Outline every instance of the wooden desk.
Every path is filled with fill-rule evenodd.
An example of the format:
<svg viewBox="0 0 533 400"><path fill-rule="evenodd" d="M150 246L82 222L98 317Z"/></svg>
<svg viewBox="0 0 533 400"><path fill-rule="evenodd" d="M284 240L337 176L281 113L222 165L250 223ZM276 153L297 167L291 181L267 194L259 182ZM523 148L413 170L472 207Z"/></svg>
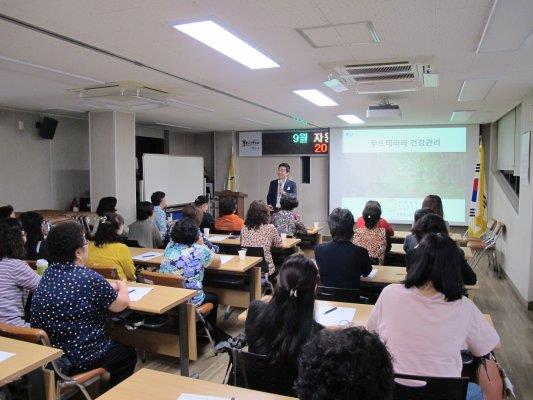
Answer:
<svg viewBox="0 0 533 400"><path fill-rule="evenodd" d="M410 231L402 230L395 230L395 235L390 238L392 243L399 243L403 244L404 241L407 235L411 233ZM462 235L458 233L450 233L449 235L458 245L462 245L466 244L467 240Z"/></svg>
<svg viewBox="0 0 533 400"><path fill-rule="evenodd" d="M390 253L402 256L402 255L405 256L405 252L403 248L403 244L399 243L392 243ZM472 250L470 248L466 247L460 247L463 251L465 255L465 260L470 260L473 256Z"/></svg>
<svg viewBox="0 0 533 400"><path fill-rule="evenodd" d="M406 278L407 272L405 267L389 266L373 266L373 268L379 270L373 278L361 277L361 284L363 285L385 286L389 284L400 283ZM470 299L474 298L475 292L480 288L477 284L475 285L466 285L465 287L467 290Z"/></svg>
<svg viewBox="0 0 533 400"><path fill-rule="evenodd" d="M240 260L238 256L232 256L232 259L223 264L219 267L208 267L205 271L211 274L224 274L243 275L248 276L249 282L249 288L248 292L226 288L211 287L207 285L204 290L215 293L219 296L220 304L244 308L248 307L250 301L260 298L261 294L261 270L257 265L261 263L262 258L256 257L246 256L244 260ZM151 259L142 261L134 260L135 264L159 268L162 261L163 255ZM148 252L154 252L163 253L162 249L140 248L129 247L132 257Z"/></svg>
<svg viewBox="0 0 533 400"><path fill-rule="evenodd" d="M236 246L241 247L240 238L230 239L229 238L222 240L210 240L213 235L209 235L208 239L213 243L218 245L227 246ZM284 240L283 239L281 248L286 250L293 248L301 242L301 239L297 238L288 238ZM216 236L221 236L217 234ZM247 246L242 246L245 247Z"/></svg>
<svg viewBox="0 0 533 400"><path fill-rule="evenodd" d="M175 400L183 393L230 398L234 398L240 400L283 400L296 399L288 397L262 392L206 381L187 378L164 372L143 368L121 383L98 398L98 400L144 400L148 399L153 400Z"/></svg>
<svg viewBox="0 0 533 400"><path fill-rule="evenodd" d="M158 341L154 341L157 331L141 330L129 331L117 327L118 334L115 339L135 347L162 354L179 355L182 375L189 376L189 357L192 352L192 357L196 359L196 325L194 306L186 302L196 294L196 290L177 288L133 282L128 282L128 287L149 287L154 288L137 302L130 302L128 308L133 311L158 315L161 315L176 307L179 315L179 353L176 352L175 344L175 335L157 335Z"/></svg>
<svg viewBox="0 0 533 400"><path fill-rule="evenodd" d="M0 387L18 378L30 373L40 368L46 364L62 356L62 350L50 347L30 343L3 337L0 337L0 350L16 354L0 363ZM45 398L45 391L44 382L41 377L40 382L36 385L35 389L30 396L30 398Z"/></svg>
<svg viewBox="0 0 533 400"><path fill-rule="evenodd" d="M314 235L319 233L323 228L321 227L316 228L312 227L308 227L307 230L307 234L310 235Z"/></svg>

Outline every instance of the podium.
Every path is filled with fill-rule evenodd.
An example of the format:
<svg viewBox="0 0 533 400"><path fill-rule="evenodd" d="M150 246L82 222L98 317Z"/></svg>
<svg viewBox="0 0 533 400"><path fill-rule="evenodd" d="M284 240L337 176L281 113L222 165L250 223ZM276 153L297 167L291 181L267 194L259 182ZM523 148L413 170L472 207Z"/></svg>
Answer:
<svg viewBox="0 0 533 400"><path fill-rule="evenodd" d="M245 213L244 200L247 196L247 194L240 192L236 192L229 190L225 190L221 191L215 192L215 194L219 199L225 197L230 197L235 199L237 206L237 215L243 219L244 219Z"/></svg>

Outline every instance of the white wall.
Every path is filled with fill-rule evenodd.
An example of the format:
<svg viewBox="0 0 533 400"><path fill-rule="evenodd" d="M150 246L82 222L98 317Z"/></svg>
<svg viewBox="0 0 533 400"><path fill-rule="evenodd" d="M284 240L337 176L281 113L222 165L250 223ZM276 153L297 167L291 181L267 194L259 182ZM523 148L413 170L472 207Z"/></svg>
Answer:
<svg viewBox="0 0 533 400"><path fill-rule="evenodd" d="M2 145L0 149L0 204L12 204L18 212L35 209L66 209L72 198L83 194L89 187L88 120L51 116L59 121L54 139L50 141L40 138L34 123L40 118L38 113L0 109L0 138ZM24 121L24 130L18 131L18 121Z"/></svg>
<svg viewBox="0 0 533 400"><path fill-rule="evenodd" d="M214 136L213 132L203 133L188 133L170 132L169 139L169 155L177 155L200 156L204 158L204 170L212 181L214 178Z"/></svg>
<svg viewBox="0 0 533 400"><path fill-rule="evenodd" d="M521 178L519 200L517 209L514 208L506 192L512 189L506 187L506 183L501 181L498 177L499 172L491 169L488 182L489 206L489 216L502 221L506 224L506 232L498 246L498 253L506 273L523 298L529 302L533 302L533 186ZM521 107L521 128L520 132L533 131L533 94L523 99ZM490 133L490 148L491 166L496 165L497 149L497 131L494 123ZM530 152L530 180L533 185L533 152Z"/></svg>

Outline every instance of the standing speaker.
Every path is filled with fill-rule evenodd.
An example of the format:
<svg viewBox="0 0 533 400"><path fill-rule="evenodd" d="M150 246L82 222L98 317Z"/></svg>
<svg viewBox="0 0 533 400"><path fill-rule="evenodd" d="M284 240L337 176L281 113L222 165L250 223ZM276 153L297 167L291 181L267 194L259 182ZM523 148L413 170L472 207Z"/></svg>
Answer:
<svg viewBox="0 0 533 400"><path fill-rule="evenodd" d="M58 122L58 120L51 118L47 117L43 117L42 121L41 123L37 123L37 128L39 128L39 134L42 138L52 140L54 137Z"/></svg>

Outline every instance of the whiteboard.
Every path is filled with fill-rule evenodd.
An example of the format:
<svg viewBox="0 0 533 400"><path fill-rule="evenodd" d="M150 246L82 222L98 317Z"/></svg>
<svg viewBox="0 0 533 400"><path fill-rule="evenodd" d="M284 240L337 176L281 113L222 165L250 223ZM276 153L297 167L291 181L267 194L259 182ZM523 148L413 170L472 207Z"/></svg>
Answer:
<svg viewBox="0 0 533 400"><path fill-rule="evenodd" d="M151 194L156 191L162 191L166 193L167 204L172 205L190 203L194 201L197 196L204 194L204 161L202 157L173 156L169 155L153 154L143 154L143 177L144 181L143 200L150 201Z"/></svg>

